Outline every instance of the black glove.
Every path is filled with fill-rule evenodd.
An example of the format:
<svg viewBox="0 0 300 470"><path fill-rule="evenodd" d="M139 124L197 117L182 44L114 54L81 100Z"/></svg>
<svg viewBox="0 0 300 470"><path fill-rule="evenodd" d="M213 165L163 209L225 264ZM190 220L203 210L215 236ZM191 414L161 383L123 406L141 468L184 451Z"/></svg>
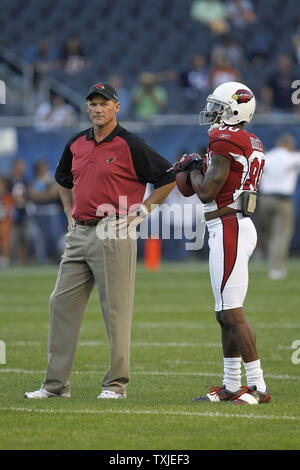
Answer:
<svg viewBox="0 0 300 470"><path fill-rule="evenodd" d="M176 163L174 167L174 170L175 174L179 172L185 171L187 175L186 182L186 184L190 185L191 187L190 172L196 169L200 169L201 174L203 174L203 171L204 161L202 157L196 153L191 153L193 154L184 154Z"/></svg>
<svg viewBox="0 0 300 470"><path fill-rule="evenodd" d="M191 153L193 154L184 154L176 163L174 167L174 172L177 173L181 171L184 171L189 174L192 171L196 169L200 169L202 173L202 168L204 163L202 157L195 153Z"/></svg>

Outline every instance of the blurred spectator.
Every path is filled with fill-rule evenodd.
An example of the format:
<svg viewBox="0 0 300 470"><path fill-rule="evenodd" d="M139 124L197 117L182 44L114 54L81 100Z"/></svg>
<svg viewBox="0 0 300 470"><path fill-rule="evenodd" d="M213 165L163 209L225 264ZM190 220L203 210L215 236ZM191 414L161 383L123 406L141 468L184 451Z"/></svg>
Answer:
<svg viewBox="0 0 300 470"><path fill-rule="evenodd" d="M30 199L34 204L33 218L36 223L35 229L39 230L39 236L35 235L35 243L40 244L36 247L37 254L41 263L45 263L49 260L53 261L57 261L59 255L58 250L58 245L63 228L62 221L62 208L58 194L56 183L50 171L46 160L41 159L36 162L34 170L34 178L29 187L29 195Z"/></svg>
<svg viewBox="0 0 300 470"><path fill-rule="evenodd" d="M13 200L13 218L12 241L12 260L13 262L17 260L18 264L25 265L28 257L29 247L31 238L28 223L27 205L28 201L28 183L25 176L26 168L26 164L25 160L21 158L17 158L13 164L10 182L10 190Z"/></svg>
<svg viewBox="0 0 300 470"><path fill-rule="evenodd" d="M299 66L300 64L300 31L296 31L298 32L293 35L292 34L291 40L294 52L294 56L296 61Z"/></svg>
<svg viewBox="0 0 300 470"><path fill-rule="evenodd" d="M257 101L256 109L256 113L261 114L270 114L273 110L273 106L272 108L273 102L273 95L272 91L269 87L263 86L260 90L259 95Z"/></svg>
<svg viewBox="0 0 300 470"><path fill-rule="evenodd" d="M190 14L191 18L195 20L205 24L209 27L213 34L223 34L229 31L230 27L228 21L228 11L226 5L222 1L216 0L194 0L191 6Z"/></svg>
<svg viewBox="0 0 300 470"><path fill-rule="evenodd" d="M293 111L295 115L300 116L300 103L298 104L294 104Z"/></svg>
<svg viewBox="0 0 300 470"><path fill-rule="evenodd" d="M0 268L9 266L10 262L11 246L12 217L12 207L13 203L11 194L9 193L7 180L2 176L0 174Z"/></svg>
<svg viewBox="0 0 300 470"><path fill-rule="evenodd" d="M53 39L49 36L42 37L36 44L30 45L27 49L25 53L25 58L33 67L33 75L34 97L35 104L39 104L45 97L46 92L43 81L43 76L48 73L52 71L57 69L62 68L63 64L61 60L59 60L58 55L57 49L53 43Z"/></svg>
<svg viewBox="0 0 300 470"><path fill-rule="evenodd" d="M25 53L25 59L33 65L35 72L39 74L43 74L48 72L58 67L62 63L58 60L58 56L56 47L54 46L52 38L47 35L39 40L36 44L30 45L27 49Z"/></svg>
<svg viewBox="0 0 300 470"><path fill-rule="evenodd" d="M187 113L201 109L201 98L205 99L210 86L209 77L210 79L209 69L205 55L196 53L191 56L188 66L182 70L166 70L155 73L157 83L160 82L172 82L182 87L186 101L184 101L184 108Z"/></svg>
<svg viewBox="0 0 300 470"><path fill-rule="evenodd" d="M128 89L124 84L124 80L122 76L118 75L113 75L109 77L108 82L109 83L117 90L120 103L121 104L120 109L118 113L118 119L122 119L126 117L130 116L131 113L132 103L130 91Z"/></svg>
<svg viewBox="0 0 300 470"><path fill-rule="evenodd" d="M227 56L223 51L215 50L212 56L211 61L212 66L211 67L211 77L210 75L211 89L213 90L220 85L228 81L240 81L239 71L232 66Z"/></svg>
<svg viewBox="0 0 300 470"><path fill-rule="evenodd" d="M292 58L288 55L282 54L278 56L276 64L277 68L276 70L269 79L265 85L270 88L273 98L273 107L278 110L287 112L292 111L293 105L291 97L292 93L292 89L291 86L292 82L298 78L295 74L293 70L293 66L294 66Z"/></svg>
<svg viewBox="0 0 300 470"><path fill-rule="evenodd" d="M266 161L262 178L259 188L260 193L259 202L259 215L261 231L261 240L264 253L268 259L269 278L275 280L284 279L287 274L285 265L289 250L290 243L294 228L294 209L293 198L300 170L300 152L295 151L296 146L294 137L290 134L282 134L279 137L274 148L266 153Z"/></svg>
<svg viewBox="0 0 300 470"><path fill-rule="evenodd" d="M40 104L37 109L35 116L35 129L39 131L56 131L60 130L62 126L72 125L75 124L77 117L76 113L73 107L69 104L67 104L63 96L53 93L52 94L49 101L45 101Z"/></svg>
<svg viewBox="0 0 300 470"><path fill-rule="evenodd" d="M185 70L179 74L179 83L184 87L186 96L193 100L199 96L199 93L206 93L209 89L209 69L207 65L205 56L201 54L194 54L191 59L189 69Z"/></svg>
<svg viewBox="0 0 300 470"><path fill-rule="evenodd" d="M156 84L156 79L154 74L145 72L139 76L139 84L135 86L132 90L133 110L134 114L137 118L144 119L148 119L160 113L165 107L167 105L168 97L167 91L161 86Z"/></svg>
<svg viewBox="0 0 300 470"><path fill-rule="evenodd" d="M244 53L242 48L239 43L230 36L226 35L213 47L211 55L214 56L215 53L219 53L225 55L233 67L239 67L243 64L244 60Z"/></svg>
<svg viewBox="0 0 300 470"><path fill-rule="evenodd" d="M251 35L250 34L248 49L249 47L248 58L250 63L252 67L258 69L265 65L268 62L270 46L269 41L265 34L258 31Z"/></svg>
<svg viewBox="0 0 300 470"><path fill-rule="evenodd" d="M233 27L241 29L244 28L249 24L251 24L257 21L257 18L253 10L253 6L250 0L229 0L227 3L227 9L230 21Z"/></svg>
<svg viewBox="0 0 300 470"><path fill-rule="evenodd" d="M65 72L69 75L76 75L85 69L89 65L89 61L84 52L81 43L80 38L75 34L71 34L65 41L63 45L62 52L61 56L64 64L64 68Z"/></svg>

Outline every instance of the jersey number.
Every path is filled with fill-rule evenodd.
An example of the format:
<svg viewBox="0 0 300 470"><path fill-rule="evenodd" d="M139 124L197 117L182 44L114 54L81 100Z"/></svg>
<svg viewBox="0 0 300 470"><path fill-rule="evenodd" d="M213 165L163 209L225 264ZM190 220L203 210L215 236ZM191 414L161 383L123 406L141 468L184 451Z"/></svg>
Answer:
<svg viewBox="0 0 300 470"><path fill-rule="evenodd" d="M249 165L249 168L245 183L244 182L243 189L246 190L252 190L257 191L257 187L259 183L263 170L265 162L265 157L263 153L259 151L255 150L250 156L248 161Z"/></svg>

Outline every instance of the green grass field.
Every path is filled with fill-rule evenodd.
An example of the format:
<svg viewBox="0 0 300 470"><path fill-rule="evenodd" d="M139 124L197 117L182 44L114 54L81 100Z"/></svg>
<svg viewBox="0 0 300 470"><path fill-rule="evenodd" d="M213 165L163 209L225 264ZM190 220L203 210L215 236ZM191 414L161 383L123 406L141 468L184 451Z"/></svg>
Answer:
<svg viewBox="0 0 300 470"><path fill-rule="evenodd" d="M283 450L300 449L300 402L299 398L300 364L292 363L292 343L300 338L300 306L299 297L300 261L290 261L288 279L281 281L269 281L263 264L255 263L250 264L250 282L244 310L256 333L258 350L272 399L270 404L257 406L232 406L227 403L213 404L192 403L192 398L208 386L221 384L223 368L220 333L213 311L213 300L206 263L164 264L157 273L147 272L141 264L137 268L134 319L132 335L131 378L127 391L128 400L95 400L101 389L102 376L108 366L108 348L106 334L96 290L92 294L83 323L71 377L72 399L32 401L23 399L24 392L39 389L47 364L48 315L48 300L56 279L57 267L14 269L0 271L0 339L6 343L6 364L0 365L0 448L18 450L76 449L95 450L183 450Z"/></svg>

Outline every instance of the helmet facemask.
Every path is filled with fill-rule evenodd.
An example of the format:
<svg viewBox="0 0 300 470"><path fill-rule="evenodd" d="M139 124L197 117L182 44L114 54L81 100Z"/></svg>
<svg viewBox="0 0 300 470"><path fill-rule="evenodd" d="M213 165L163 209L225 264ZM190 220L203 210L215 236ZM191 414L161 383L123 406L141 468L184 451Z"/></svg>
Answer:
<svg viewBox="0 0 300 470"><path fill-rule="evenodd" d="M233 116L233 112L229 104L228 104L223 101L216 98L213 95L209 95L207 99L206 105L203 111L200 112L199 117L199 121L200 125L205 125L209 124L211 125L216 124L220 124L228 119Z"/></svg>

